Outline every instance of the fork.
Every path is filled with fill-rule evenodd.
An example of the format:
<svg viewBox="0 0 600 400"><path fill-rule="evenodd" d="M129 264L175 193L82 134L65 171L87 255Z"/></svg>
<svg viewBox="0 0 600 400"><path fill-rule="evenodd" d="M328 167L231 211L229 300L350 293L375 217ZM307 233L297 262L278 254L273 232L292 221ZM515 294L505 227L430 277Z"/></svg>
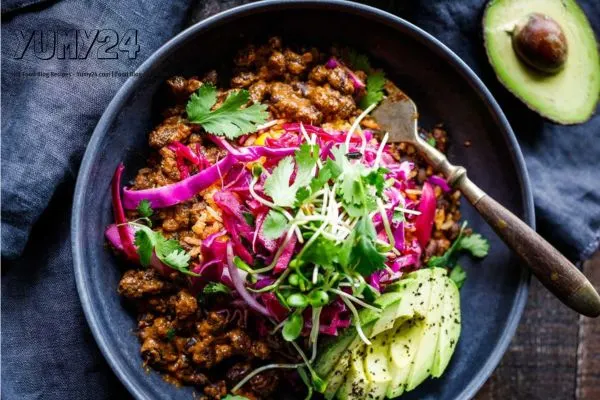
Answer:
<svg viewBox="0 0 600 400"><path fill-rule="evenodd" d="M530 227L507 209L492 198L467 177L467 172L464 167L454 165L448 161L445 155L422 139L417 131L418 114L416 105L405 93L397 92L385 99L374 111L372 115L383 130L388 132L390 142L403 142L412 144L435 170L445 175L450 186L461 191L464 196L493 228L497 234L518 256L544 286L566 305L575 311L589 317L598 317L600 313L600 296L588 279L564 256Z"/></svg>

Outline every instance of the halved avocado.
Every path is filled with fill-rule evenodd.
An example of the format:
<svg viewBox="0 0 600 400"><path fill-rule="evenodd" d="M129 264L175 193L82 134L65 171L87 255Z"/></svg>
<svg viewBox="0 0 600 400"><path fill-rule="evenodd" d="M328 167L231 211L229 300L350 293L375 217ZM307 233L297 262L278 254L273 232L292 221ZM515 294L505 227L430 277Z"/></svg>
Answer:
<svg viewBox="0 0 600 400"><path fill-rule="evenodd" d="M488 58L500 82L530 108L546 118L561 124L575 124L588 120L594 112L600 95L600 60L596 38L587 18L574 0L491 0L488 4L483 18L484 40ZM518 41L512 39L516 27L522 27L524 23L540 15L557 24L562 29L568 50L565 61L558 68L542 71L533 67L537 63L530 57L524 57L524 51L519 51ZM557 36L551 31L547 38L550 42ZM536 40L529 43L540 43Z"/></svg>

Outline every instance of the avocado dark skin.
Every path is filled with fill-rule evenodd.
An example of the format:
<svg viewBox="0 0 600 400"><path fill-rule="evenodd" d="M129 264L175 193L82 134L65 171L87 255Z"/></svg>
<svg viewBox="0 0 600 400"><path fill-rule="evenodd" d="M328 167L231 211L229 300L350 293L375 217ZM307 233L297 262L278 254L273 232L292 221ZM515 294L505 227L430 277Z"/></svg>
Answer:
<svg viewBox="0 0 600 400"><path fill-rule="evenodd" d="M539 71L552 74L559 72L564 67L568 52L568 47L565 35L559 24L553 19L541 13L531 13L524 20L516 25L512 34L512 44L515 51L522 61Z"/></svg>

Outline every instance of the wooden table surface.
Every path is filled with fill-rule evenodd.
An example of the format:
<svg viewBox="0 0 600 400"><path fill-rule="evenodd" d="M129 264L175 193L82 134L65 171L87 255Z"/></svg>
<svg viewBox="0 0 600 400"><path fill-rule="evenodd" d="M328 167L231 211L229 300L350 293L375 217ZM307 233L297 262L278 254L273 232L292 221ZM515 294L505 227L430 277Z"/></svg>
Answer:
<svg viewBox="0 0 600 400"><path fill-rule="evenodd" d="M498 367L477 395L475 400L564 400L568 399L587 400L600 400L600 318L594 320L577 315L553 297L536 279L532 278L528 301L517 332ZM191 12L189 25L216 13L243 4L253 0L200 0L197 6ZM584 273L592 282L596 288L600 288L600 251L583 264ZM394 2L390 0L360 1L385 9L393 8Z"/></svg>
<svg viewBox="0 0 600 400"><path fill-rule="evenodd" d="M553 297L536 279L532 278L528 302L516 334L497 369L477 395L476 400L516 399L541 400L557 399L600 400L600 318L592 319L577 315ZM583 271L596 288L600 288L600 251L583 264Z"/></svg>

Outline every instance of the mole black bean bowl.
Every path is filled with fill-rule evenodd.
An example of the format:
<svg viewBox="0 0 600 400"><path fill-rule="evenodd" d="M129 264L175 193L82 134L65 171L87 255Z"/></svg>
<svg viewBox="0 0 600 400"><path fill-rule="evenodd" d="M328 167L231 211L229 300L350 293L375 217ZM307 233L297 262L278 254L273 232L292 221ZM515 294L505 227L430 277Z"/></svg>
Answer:
<svg viewBox="0 0 600 400"><path fill-rule="evenodd" d="M262 43L271 35L281 36L285 43L296 42L328 49L333 43L349 46L368 55L374 64L384 69L392 80L414 100L419 109L421 126L431 128L435 123L443 122L448 131L451 144L448 155L452 163L466 166L472 179L492 196L533 227L534 221L533 201L523 158L515 137L504 115L488 90L464 62L431 35L395 16L368 6L338 1L264 1L232 9L202 21L179 34L155 52L121 88L102 116L87 148L78 177L72 216L72 245L77 286L85 314L98 345L114 371L131 393L138 399L192 399L194 388L179 388L164 381L157 372L144 369L137 337L135 316L124 307L116 290L125 263L108 250L103 235L105 227L112 222L110 183L115 168L121 161L126 164L125 183L143 164L148 151L147 134L153 129L161 85L171 75L194 76L214 68L224 72L231 71L234 53L248 43ZM429 379L415 390L404 395L405 399L467 399L472 397L496 367L514 334L527 299L529 276L520 266L516 258L470 205L464 203L460 211L473 229L490 239L490 255L481 262L466 258L460 262L470 276L460 292L463 321L461 338L450 364L441 379ZM462 145L467 139L472 143L469 148Z"/></svg>

